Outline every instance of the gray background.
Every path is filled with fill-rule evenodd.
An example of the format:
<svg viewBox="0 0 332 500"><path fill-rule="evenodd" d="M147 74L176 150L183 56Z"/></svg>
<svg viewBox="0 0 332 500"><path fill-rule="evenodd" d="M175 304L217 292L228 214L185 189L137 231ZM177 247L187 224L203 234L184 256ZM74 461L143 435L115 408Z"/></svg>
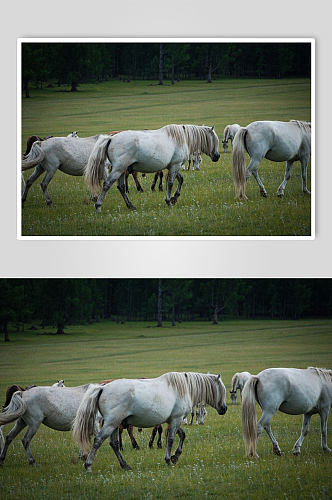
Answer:
<svg viewBox="0 0 332 500"><path fill-rule="evenodd" d="M331 148L331 12L327 2L311 2L304 0L270 2L237 0L229 3L213 0L204 2L171 0L162 3L155 0L123 0L119 2L105 1L80 3L60 0L56 2L31 1L6 4L1 35L1 60L4 70L1 80L1 173L0 194L1 240L0 277L251 277L331 277L331 183L332 179ZM173 240L89 241L75 240L17 241L16 206L16 42L19 37L154 37L292 37L315 38L316 42L316 237L315 241L235 240Z"/></svg>

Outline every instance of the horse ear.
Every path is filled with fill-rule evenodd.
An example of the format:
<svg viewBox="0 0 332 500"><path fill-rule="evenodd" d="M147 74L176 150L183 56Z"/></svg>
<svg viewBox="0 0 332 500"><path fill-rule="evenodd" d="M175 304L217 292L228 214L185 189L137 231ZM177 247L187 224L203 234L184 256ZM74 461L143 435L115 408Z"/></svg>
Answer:
<svg viewBox="0 0 332 500"><path fill-rule="evenodd" d="M217 380L221 379L221 373L219 373L217 377Z"/></svg>
<svg viewBox="0 0 332 500"><path fill-rule="evenodd" d="M211 128L211 132L215 131L214 130L215 126L214 124Z"/></svg>

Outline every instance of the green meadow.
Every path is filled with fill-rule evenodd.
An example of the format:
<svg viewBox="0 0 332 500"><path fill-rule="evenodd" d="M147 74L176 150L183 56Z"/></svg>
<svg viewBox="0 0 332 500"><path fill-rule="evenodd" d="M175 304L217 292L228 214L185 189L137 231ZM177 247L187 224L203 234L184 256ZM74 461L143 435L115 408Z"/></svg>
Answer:
<svg viewBox="0 0 332 500"><path fill-rule="evenodd" d="M98 452L90 475L85 474L83 464L77 461L77 448L69 432L59 432L42 426L32 441L31 449L39 467L30 467L19 437L14 440L9 449L6 460L0 470L0 498L7 499L119 499L209 498L252 499L328 499L332 497L331 464L332 457L323 453L320 444L320 418L313 416L309 434L304 440L301 456L295 457L291 450L300 433L302 417L277 413L270 423L283 453L281 457L273 455L271 442L265 433L261 436L258 446L259 460L245 458L241 426L241 404L231 405L229 395L232 376L237 371L256 373L265 368L275 366L301 367L316 366L332 368L332 322L326 319L290 321L227 321L214 325L207 322L182 323L172 327L167 322L161 329L150 323L126 323L104 322L68 327L64 335L52 335L51 328L32 330L28 324L24 333L15 332L14 326L9 333L11 341L2 344L0 352L1 376L0 388L3 402L6 388L11 383L49 385L59 379L64 379L67 387L92 382L98 382L106 378L122 378L154 377L169 371L192 371L220 373L227 389L228 410L225 416L219 416L215 410L209 407L204 426L184 426L186 437L182 454L176 466L166 466L164 462L165 449L148 449L150 429L135 434L141 450L132 450L128 436L124 435L124 456L133 469L132 473L122 471L113 452L106 441ZM330 417L328 431L328 445L332 445ZM5 426L6 435L13 424Z"/></svg>
<svg viewBox="0 0 332 500"><path fill-rule="evenodd" d="M311 234L311 199L302 193L300 167L296 162L282 200L275 194L284 176L284 164L263 160L259 167L259 173L269 196L265 199L261 198L256 181L251 177L247 188L248 202L240 202L235 199L233 183L231 153L224 154L220 143L221 158L216 164L204 155L200 171L185 171L181 195L176 205L168 207L164 202L165 192L151 192L152 174L140 179L144 192L137 192L133 180L129 179L129 196L138 211L129 211L115 185L107 194L101 213L97 214L82 177L77 178L57 172L49 186L49 193L55 207L47 207L38 179L30 191L22 213L22 236L295 236L307 236ZM75 130L83 137L116 130L135 129L155 129L171 123L214 124L221 143L224 128L227 124L238 123L244 126L255 120L311 120L310 79L240 79L236 80L216 80L210 84L200 81L186 81L160 86L148 81L129 82L111 81L95 84L81 84L77 93L68 92L65 86L31 90L29 99L22 97L22 154L25 150L28 136L66 135ZM311 185L309 165L308 174L308 189ZM34 170L25 173L26 180Z"/></svg>

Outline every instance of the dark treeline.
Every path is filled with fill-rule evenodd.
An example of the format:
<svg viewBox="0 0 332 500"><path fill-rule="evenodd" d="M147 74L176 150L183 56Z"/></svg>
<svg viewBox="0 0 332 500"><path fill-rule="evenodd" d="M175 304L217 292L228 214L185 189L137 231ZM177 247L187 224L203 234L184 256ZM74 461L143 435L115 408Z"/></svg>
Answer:
<svg viewBox="0 0 332 500"><path fill-rule="evenodd" d="M48 327L56 328L56 332L60 334L64 332L65 327L71 324L95 322L105 319L121 322L128 321L150 321L161 327L164 321L171 321L174 326L176 322L197 320L217 323L225 319L258 319L262 318L283 319L297 319L311 317L330 317L332 309L332 280L328 279L0 279L0 328L5 340L9 340L8 333L9 326L19 331L23 331L26 323L37 325L38 329Z"/></svg>
<svg viewBox="0 0 332 500"><path fill-rule="evenodd" d="M40 87L46 83L54 85L70 85L70 91L76 91L80 83L118 79L128 82L139 79L148 80L156 80L160 85L167 79L173 84L178 80L198 79L210 82L216 78L235 78L242 77L257 78L310 77L311 60L310 43L165 43L35 43L23 42L22 47L22 83L26 96L29 97L29 87L32 83Z"/></svg>

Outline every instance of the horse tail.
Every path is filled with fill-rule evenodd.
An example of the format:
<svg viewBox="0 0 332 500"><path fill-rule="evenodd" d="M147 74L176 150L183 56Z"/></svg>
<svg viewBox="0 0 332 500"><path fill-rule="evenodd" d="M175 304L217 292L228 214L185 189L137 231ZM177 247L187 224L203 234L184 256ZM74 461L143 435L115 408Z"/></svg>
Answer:
<svg viewBox="0 0 332 500"><path fill-rule="evenodd" d="M247 133L247 128L241 127L235 136L233 142L232 156L233 174L233 178L235 186L236 196L241 199L242 198L246 199L245 188L246 182L246 178L245 147L245 137Z"/></svg>
<svg viewBox="0 0 332 500"><path fill-rule="evenodd" d="M98 410L98 402L104 387L98 384L93 384L86 392L77 411L72 427L73 435L74 440L78 442L80 449L87 454L91 448L91 443L90 439L94 432L95 426L95 422Z"/></svg>
<svg viewBox="0 0 332 500"><path fill-rule="evenodd" d="M232 383L231 392L235 392L235 387L237 387L238 381L238 375L237 373L233 376L232 381Z"/></svg>
<svg viewBox="0 0 332 500"><path fill-rule="evenodd" d="M224 141L228 141L229 137L229 125L227 125L224 130Z"/></svg>
<svg viewBox="0 0 332 500"><path fill-rule="evenodd" d="M105 162L108 158L107 152L109 144L112 140L109 135L101 135L98 139L91 153L87 164L85 168L84 175L85 180L88 185L90 190L94 195L98 195L101 190L101 181L104 177Z"/></svg>
<svg viewBox="0 0 332 500"><path fill-rule="evenodd" d="M35 141L33 144L29 153L26 157L23 158L22 163L22 171L24 171L32 168L36 166L42 162L45 157L45 153L42 150L41 145L41 141Z"/></svg>
<svg viewBox="0 0 332 500"><path fill-rule="evenodd" d="M256 386L259 380L257 376L251 376L245 385L242 394L242 425L243 439L245 444L246 454L250 456L256 457L257 455L256 448L257 450L257 429L256 406Z"/></svg>
<svg viewBox="0 0 332 500"><path fill-rule="evenodd" d="M4 425L8 423L12 422L17 419L25 413L26 409L26 404L22 398L22 391L18 391L14 393L8 406L6 406L0 414L0 425Z"/></svg>

